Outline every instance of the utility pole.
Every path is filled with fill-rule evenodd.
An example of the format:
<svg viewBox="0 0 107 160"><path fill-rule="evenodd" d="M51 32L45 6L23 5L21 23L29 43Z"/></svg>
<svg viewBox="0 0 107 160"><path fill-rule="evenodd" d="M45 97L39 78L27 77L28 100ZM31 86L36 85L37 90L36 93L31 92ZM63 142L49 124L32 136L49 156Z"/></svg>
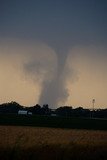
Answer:
<svg viewBox="0 0 107 160"><path fill-rule="evenodd" d="M94 113L95 103L95 99L92 99L92 119L94 117Z"/></svg>

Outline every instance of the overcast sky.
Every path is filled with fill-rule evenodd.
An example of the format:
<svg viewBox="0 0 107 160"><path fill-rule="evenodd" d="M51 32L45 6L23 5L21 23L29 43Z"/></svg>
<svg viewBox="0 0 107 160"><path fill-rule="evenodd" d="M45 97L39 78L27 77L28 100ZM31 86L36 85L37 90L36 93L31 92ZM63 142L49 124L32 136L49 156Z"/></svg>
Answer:
<svg viewBox="0 0 107 160"><path fill-rule="evenodd" d="M0 3L0 103L14 100L24 105L34 105L37 103L41 104L46 103L53 107L60 105L67 105L88 107L92 107L92 99L96 98L96 108L103 107L107 107L107 0L33 0L1 0Z"/></svg>

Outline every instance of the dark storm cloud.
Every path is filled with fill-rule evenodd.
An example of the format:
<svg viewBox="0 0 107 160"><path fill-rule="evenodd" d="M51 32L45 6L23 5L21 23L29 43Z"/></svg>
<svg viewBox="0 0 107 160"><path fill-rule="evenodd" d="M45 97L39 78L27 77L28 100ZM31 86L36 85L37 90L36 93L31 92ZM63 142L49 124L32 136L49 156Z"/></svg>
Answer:
<svg viewBox="0 0 107 160"><path fill-rule="evenodd" d="M107 25L107 21L106 17L107 13L107 2L104 0L103 1L99 0L85 0L79 1L81 0L64 1L66 0L58 1L48 1L50 0L44 1L37 1L32 0L30 1L26 0L20 1L14 0L7 1L7 0L1 2L1 7L0 14L1 24L0 26L1 36L14 37L27 38L36 39L44 42L47 43L56 49L59 48L68 48L70 44L71 45L79 44L84 43L92 44L93 43L99 43L104 42L105 38L107 41L107 38L105 34L105 32Z"/></svg>

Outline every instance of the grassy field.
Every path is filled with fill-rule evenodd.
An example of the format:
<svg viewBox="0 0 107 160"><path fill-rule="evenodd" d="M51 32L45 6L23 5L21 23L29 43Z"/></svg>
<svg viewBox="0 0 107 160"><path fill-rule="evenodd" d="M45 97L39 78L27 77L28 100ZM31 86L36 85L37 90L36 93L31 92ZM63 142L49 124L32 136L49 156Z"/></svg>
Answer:
<svg viewBox="0 0 107 160"><path fill-rule="evenodd" d="M42 127L29 127L23 126L25 127L15 126L0 126L0 160L26 160L30 159L37 160L107 160L107 131L101 131L95 130L97 131L89 130L67 129L63 129Z"/></svg>
<svg viewBox="0 0 107 160"><path fill-rule="evenodd" d="M86 129L91 130L89 129L96 130L107 130L107 119L98 119L82 118L75 118L59 117L43 116L37 116L33 115L35 116L18 115L12 114L14 115L8 114L0 114L0 125L8 125L25 126L30 126L47 127L61 128L65 128L82 129Z"/></svg>

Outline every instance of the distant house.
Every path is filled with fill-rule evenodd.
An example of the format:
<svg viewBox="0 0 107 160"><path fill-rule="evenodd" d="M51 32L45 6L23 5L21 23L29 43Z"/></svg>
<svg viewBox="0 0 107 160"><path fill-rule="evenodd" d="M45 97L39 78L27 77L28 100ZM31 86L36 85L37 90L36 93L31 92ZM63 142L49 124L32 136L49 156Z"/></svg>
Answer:
<svg viewBox="0 0 107 160"><path fill-rule="evenodd" d="M51 109L51 115L52 117L56 117L58 115L55 113L56 109Z"/></svg>
<svg viewBox="0 0 107 160"><path fill-rule="evenodd" d="M26 110L19 110L18 113L18 115L32 115L32 112L30 112Z"/></svg>
<svg viewBox="0 0 107 160"><path fill-rule="evenodd" d="M28 111L24 110L19 110L18 113L20 115L27 115L28 113Z"/></svg>
<svg viewBox="0 0 107 160"><path fill-rule="evenodd" d="M31 115L32 115L32 112L29 112L26 114Z"/></svg>
<svg viewBox="0 0 107 160"><path fill-rule="evenodd" d="M53 117L58 116L54 113L52 113L51 116Z"/></svg>

